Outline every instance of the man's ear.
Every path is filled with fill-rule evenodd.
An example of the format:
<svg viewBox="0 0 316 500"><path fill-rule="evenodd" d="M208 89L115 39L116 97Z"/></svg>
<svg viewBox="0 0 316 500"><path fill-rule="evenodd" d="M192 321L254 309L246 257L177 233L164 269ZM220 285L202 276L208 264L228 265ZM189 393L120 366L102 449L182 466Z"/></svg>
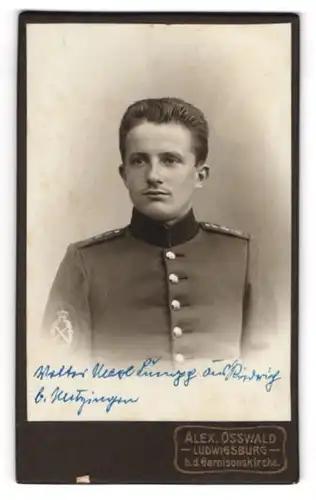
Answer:
<svg viewBox="0 0 316 500"><path fill-rule="evenodd" d="M209 176L210 166L206 164L201 164L203 165L198 165L196 168L196 187L198 188L202 188L204 184L204 183L208 178Z"/></svg>
<svg viewBox="0 0 316 500"><path fill-rule="evenodd" d="M126 182L126 173L124 164L121 164L119 167L119 172L120 176L124 182L125 184Z"/></svg>

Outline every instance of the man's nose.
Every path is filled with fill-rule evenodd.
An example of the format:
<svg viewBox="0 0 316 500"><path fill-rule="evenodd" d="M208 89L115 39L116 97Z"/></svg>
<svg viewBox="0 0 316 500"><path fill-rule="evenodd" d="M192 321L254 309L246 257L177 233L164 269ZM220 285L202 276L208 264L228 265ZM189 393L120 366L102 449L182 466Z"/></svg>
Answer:
<svg viewBox="0 0 316 500"><path fill-rule="evenodd" d="M147 174L147 178L148 182L156 183L160 183L162 182L161 177L161 173L160 164L159 160L152 160L148 166Z"/></svg>

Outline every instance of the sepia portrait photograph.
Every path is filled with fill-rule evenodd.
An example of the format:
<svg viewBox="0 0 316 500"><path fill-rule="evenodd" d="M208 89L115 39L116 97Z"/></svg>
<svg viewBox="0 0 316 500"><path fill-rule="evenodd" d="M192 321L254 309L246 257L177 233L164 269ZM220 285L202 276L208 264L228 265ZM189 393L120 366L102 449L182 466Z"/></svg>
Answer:
<svg viewBox="0 0 316 500"><path fill-rule="evenodd" d="M203 23L81 21L29 22L26 27L26 173L26 313L27 419L31 421L291 421L292 291L292 26L290 22L256 23L229 22Z"/></svg>

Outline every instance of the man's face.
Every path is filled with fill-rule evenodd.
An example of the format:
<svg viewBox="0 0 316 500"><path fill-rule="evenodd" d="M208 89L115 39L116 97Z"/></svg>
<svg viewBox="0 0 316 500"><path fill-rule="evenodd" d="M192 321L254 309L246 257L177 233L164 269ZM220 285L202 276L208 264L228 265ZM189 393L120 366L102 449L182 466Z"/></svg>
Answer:
<svg viewBox="0 0 316 500"><path fill-rule="evenodd" d="M133 205L142 213L154 219L166 222L172 222L183 216L191 207L193 193L197 187L201 187L203 176L201 168L196 166L196 160L192 145L192 134L187 128L178 123L159 124L143 122L130 130L126 138L126 149L124 163L119 170L129 192Z"/></svg>

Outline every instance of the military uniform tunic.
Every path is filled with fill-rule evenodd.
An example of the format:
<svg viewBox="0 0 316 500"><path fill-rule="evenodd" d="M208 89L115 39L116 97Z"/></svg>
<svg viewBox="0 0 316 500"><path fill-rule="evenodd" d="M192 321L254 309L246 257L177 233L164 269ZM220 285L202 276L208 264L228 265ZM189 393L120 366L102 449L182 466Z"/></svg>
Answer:
<svg viewBox="0 0 316 500"><path fill-rule="evenodd" d="M226 359L240 356L249 301L249 262L250 240L248 235L212 224L197 222L192 209L183 219L170 227L151 219L134 209L130 223L127 227L70 245L56 275L45 311L44 326L46 332L73 351L85 352L94 358L118 361L140 360L149 357L159 357L163 360L179 362L208 359Z"/></svg>

